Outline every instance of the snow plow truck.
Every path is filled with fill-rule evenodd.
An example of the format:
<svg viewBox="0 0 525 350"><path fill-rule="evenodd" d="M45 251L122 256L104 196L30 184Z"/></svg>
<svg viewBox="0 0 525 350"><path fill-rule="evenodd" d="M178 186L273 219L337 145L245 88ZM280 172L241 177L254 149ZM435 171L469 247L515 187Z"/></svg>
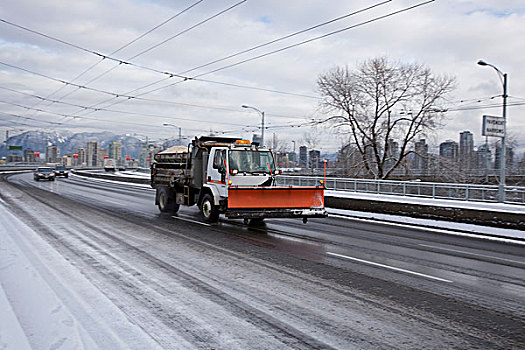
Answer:
<svg viewBox="0 0 525 350"><path fill-rule="evenodd" d="M266 218L302 218L305 224L309 218L328 216L324 206L324 185L321 181L317 186L276 186L276 177L280 172L276 169L272 152L268 149L250 141L236 138L203 136L195 139L187 146L174 146L155 155L151 168L151 186L156 190L155 203L161 212L175 214L181 205L192 206L197 204L203 221L211 223L218 221L219 215L223 214L228 218L241 218L246 224L250 220L260 221Z"/></svg>

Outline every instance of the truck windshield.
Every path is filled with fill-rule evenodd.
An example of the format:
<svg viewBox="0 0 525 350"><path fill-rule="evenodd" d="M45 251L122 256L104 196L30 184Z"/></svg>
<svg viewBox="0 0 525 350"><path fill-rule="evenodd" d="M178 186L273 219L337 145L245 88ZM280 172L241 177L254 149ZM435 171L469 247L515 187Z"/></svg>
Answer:
<svg viewBox="0 0 525 350"><path fill-rule="evenodd" d="M272 153L268 151L242 150L229 150L229 165L231 170L238 170L239 172L254 173L269 173L271 168L271 172L275 173L275 167Z"/></svg>

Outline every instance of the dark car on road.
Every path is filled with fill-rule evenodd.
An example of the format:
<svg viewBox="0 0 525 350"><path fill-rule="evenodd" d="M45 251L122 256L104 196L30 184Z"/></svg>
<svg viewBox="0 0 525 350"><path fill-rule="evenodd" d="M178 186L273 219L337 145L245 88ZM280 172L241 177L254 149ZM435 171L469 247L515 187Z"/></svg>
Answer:
<svg viewBox="0 0 525 350"><path fill-rule="evenodd" d="M34 175L34 180L39 181L40 179L44 179L52 181L56 180L55 179L55 173L53 169L49 167L40 167L35 170Z"/></svg>
<svg viewBox="0 0 525 350"><path fill-rule="evenodd" d="M69 172L65 166L61 165L57 165L55 168L54 172L56 177L61 176L68 178Z"/></svg>

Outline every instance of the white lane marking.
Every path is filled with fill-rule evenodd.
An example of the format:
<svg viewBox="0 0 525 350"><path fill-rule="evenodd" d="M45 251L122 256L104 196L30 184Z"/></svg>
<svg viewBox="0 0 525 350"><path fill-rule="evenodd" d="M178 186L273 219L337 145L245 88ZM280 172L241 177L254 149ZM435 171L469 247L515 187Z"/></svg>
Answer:
<svg viewBox="0 0 525 350"><path fill-rule="evenodd" d="M417 244L420 246L436 249L446 251L462 253L463 254L475 256L488 258L498 260L515 263L525 265L525 262L518 261L509 259L501 258L493 256L474 253L459 250L447 248L445 248L429 245L421 244Z"/></svg>
<svg viewBox="0 0 525 350"><path fill-rule="evenodd" d="M437 277L424 274L412 271L399 268L387 265L377 263L352 257L347 256L335 253L327 252L328 255L334 256L359 262L367 264L397 271L415 275L444 282L451 283L454 281L444 279Z"/></svg>
<svg viewBox="0 0 525 350"><path fill-rule="evenodd" d="M206 226L213 226L210 224L194 220L181 217L177 216L172 216L172 218L177 219L188 222L190 222Z"/></svg>

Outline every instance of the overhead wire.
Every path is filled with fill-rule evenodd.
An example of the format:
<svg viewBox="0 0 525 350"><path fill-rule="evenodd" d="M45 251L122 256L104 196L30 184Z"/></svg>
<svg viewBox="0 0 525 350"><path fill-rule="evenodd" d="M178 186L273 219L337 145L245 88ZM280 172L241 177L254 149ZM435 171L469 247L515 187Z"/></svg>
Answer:
<svg viewBox="0 0 525 350"><path fill-rule="evenodd" d="M18 118L22 119L31 120L44 123L52 124L56 125L60 125L63 123L41 120L25 116L23 116L15 114L2 112L0 110L0 114L1 114ZM2 102L1 100L0 102Z"/></svg>
<svg viewBox="0 0 525 350"><path fill-rule="evenodd" d="M182 80L146 92L143 94L149 94L181 83L189 80L200 81L204 81L203 79L199 79L200 77L214 73L265 57L293 48L340 33L380 20L402 13L403 13L428 4L433 2L436 0L428 0L409 7L380 16L374 18L363 22L334 31L291 45L246 59L221 67L212 70L207 72L195 75L191 77L186 77ZM175 75L179 77L179 74Z"/></svg>
<svg viewBox="0 0 525 350"><path fill-rule="evenodd" d="M181 81L192 80L197 80L196 77L206 75L251 61L295 47L332 35L364 25L382 19L425 5L434 1L435 0L430 0L382 16L348 27L335 31L307 40L276 50L232 64L219 68L209 72L203 73L191 78L186 77ZM65 84L103 93L107 93L115 98L120 97L125 97L127 100L136 98L135 96L131 96L127 94L121 94L108 92L98 89L91 88L81 85L50 77L42 74L37 74L39 75ZM121 60L106 56L99 53L82 48L80 46L66 42L62 40L54 38L58 41L97 55L119 62L119 64L130 64L129 62L125 62ZM169 74L170 78L178 75L166 72L161 72L164 74ZM140 96L158 90L158 88L139 95ZM12 67L16 67L15 66L0 62L5 65ZM40 33L40 35L51 38L51 37ZM170 84L161 88L165 88L174 84ZM22 70L29 72L29 70L23 69ZM34 32L34 31L24 28L25 29ZM0 19L1 21L6 22L6 21Z"/></svg>
<svg viewBox="0 0 525 350"><path fill-rule="evenodd" d="M198 66L184 71L178 74L184 75L188 73L226 60L267 46L290 38L324 26L328 25L355 15L383 5L394 0L386 0L368 7L349 13L307 28L272 40L249 48L244 50L239 51L235 53Z"/></svg>
<svg viewBox="0 0 525 350"><path fill-rule="evenodd" d="M210 74L249 62L258 59L277 53L324 38L374 22L383 19L426 5L435 1L436 0L428 0L402 9L388 14L376 17L370 20L364 21L357 24L322 35L291 45L266 53L215 69L211 71L199 74L192 77L184 77L182 80L157 88L142 93L138 96L143 96L181 83L189 80L200 81L207 81L203 79L199 79L199 77ZM180 78L182 74L177 73L172 75ZM367 10L376 7L372 6L363 10ZM376 5L378 6L387 2L383 2ZM173 74L171 73L165 72L165 74ZM121 103L122 101L116 102ZM356 11L357 14L359 11ZM110 106L113 106L115 103Z"/></svg>
<svg viewBox="0 0 525 350"><path fill-rule="evenodd" d="M75 115L55 112L46 110L40 108L32 107L25 106L18 103L1 100L0 99L0 103L2 103L14 106L28 110L31 110L48 114L61 116L61 117L77 119L100 120L104 120L106 119L95 118L91 118L84 116L79 117ZM148 116L154 118L160 118L170 120L176 120L198 122L193 119L169 116L163 116L154 114L134 112L103 109L105 111L123 114L130 115L135 115L143 117ZM246 126L238 123L231 123L220 121L216 121L215 124L231 125L238 126ZM208 123L208 121L204 121L201 123ZM148 125L151 126L151 124Z"/></svg>
<svg viewBox="0 0 525 350"><path fill-rule="evenodd" d="M5 87L0 86L0 89L35 98L40 100L58 104L62 104L79 108L83 110L102 111L121 113L128 113L130 112L122 111L112 110L105 107L98 107L88 106L51 99L37 95L28 93ZM134 97L134 99L146 102L163 103L173 105L196 108L204 109L219 110L231 112L240 112L236 109L223 107L209 106L193 104L162 100L153 99L138 97ZM273 113L267 113L268 116L291 119L301 118L303 117L281 115ZM75 115L76 118L80 118L83 116ZM104 91L108 94L112 94L112 92Z"/></svg>
<svg viewBox="0 0 525 350"><path fill-rule="evenodd" d="M25 106L18 103L11 102L0 100L0 103L2 103L14 106L28 110L32 110L37 112L60 116L64 118L83 119L99 121L110 123L126 124L138 126L151 126L151 124L145 124L126 121L113 121L105 119L90 117L78 117L70 114L60 113L50 111L39 108ZM194 119L168 116L164 116L153 114L123 111L110 110L102 109L106 111L130 115L147 116L155 118L159 118L166 119L170 121L176 120L183 121L195 121ZM311 125L311 122L304 122L299 124L267 125L264 129L292 128L308 125ZM215 122L214 124L238 126L243 128L235 130L249 131L246 128L254 129L258 129L258 126L249 125L245 125L237 123L219 122ZM58 125L64 125L64 122L50 122L28 117L21 116L16 114L7 114L20 118L53 124ZM199 129L189 129L190 130L203 130L203 128ZM188 130L188 128L184 129Z"/></svg>
<svg viewBox="0 0 525 350"><path fill-rule="evenodd" d="M13 26L64 44L72 47L81 49L86 52L102 57L102 60L107 59L117 62L119 66L124 64L166 75L168 75L168 78L177 77L182 79L182 81L193 80L197 80L194 78L156 69L133 63L123 59L115 58L110 55L106 55L95 51L80 47L80 46L31 29L0 18L0 21ZM351 13L306 29L305 30L290 34L281 38L275 39L271 42L259 45L259 47L266 46L273 42L277 42L310 30L316 28L332 23L336 21L371 9L384 4L392 0L388 0ZM211 83L233 86L241 88L246 88L258 90L262 90L277 93L281 93L300 96L300 94L296 94L275 90L258 88L234 84L225 83L202 79L197 79L200 81ZM217 14L200 23L200 24L239 5L248 0L244 0ZM166 80L165 78L149 84L143 87L138 88L132 91L137 91ZM318 98L311 96L306 96L310 98ZM157 91L157 89L150 91L152 92ZM138 57L139 53L133 57ZM160 44L155 45L157 48ZM171 84L165 87L172 86ZM252 50L251 48L247 52Z"/></svg>
<svg viewBox="0 0 525 350"><path fill-rule="evenodd" d="M117 53L130 46L139 40L156 30L170 22L181 15L185 13L200 3L205 0L199 0L194 3L180 11L174 15L135 38L117 49L109 54L110 57ZM105 60L105 58L101 58L100 60L92 65L86 69L81 73L71 80L73 82L84 75ZM90 83L98 79L110 71L107 71L92 79L83 85L91 84ZM77 89L68 94L65 95L59 98L61 99L67 97L75 91L79 91ZM111 69L118 67L120 63ZM48 96L54 96L54 93Z"/></svg>

